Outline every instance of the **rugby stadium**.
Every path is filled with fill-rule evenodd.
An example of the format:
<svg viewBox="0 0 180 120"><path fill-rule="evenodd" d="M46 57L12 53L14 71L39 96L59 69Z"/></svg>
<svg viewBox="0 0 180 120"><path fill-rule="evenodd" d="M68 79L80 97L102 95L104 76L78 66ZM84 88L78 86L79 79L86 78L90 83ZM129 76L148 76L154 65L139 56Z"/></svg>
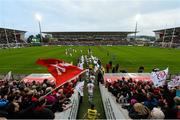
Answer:
<svg viewBox="0 0 180 120"><path fill-rule="evenodd" d="M0 17L2 24L0 24L0 119L4 120L11 119L50 119L54 120L65 119L86 119L90 120L103 119L180 119L180 26L180 22L174 18L179 18L178 14L173 14L179 12L178 0L164 2L163 0L153 1L136 1L132 0L124 1L89 0L85 1L81 0L73 1L69 0L65 1L52 0L41 1L35 0L23 2L18 0L8 1L0 1L1 12ZM42 17L39 13L35 13L36 23L31 19L31 15L36 11L41 11ZM164 27L168 22L169 26ZM133 20L135 14L135 23ZM140 11L141 14L136 14Z"/></svg>

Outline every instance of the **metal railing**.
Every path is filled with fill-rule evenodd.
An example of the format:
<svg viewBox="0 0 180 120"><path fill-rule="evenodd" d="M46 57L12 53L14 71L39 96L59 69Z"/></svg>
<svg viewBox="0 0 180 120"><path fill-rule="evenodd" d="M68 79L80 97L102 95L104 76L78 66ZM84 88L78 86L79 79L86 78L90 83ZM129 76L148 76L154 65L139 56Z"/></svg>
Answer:
<svg viewBox="0 0 180 120"><path fill-rule="evenodd" d="M106 110L107 112L106 111L107 116L105 116L109 119L116 119L112 106L110 101L109 98L106 98L105 103Z"/></svg>
<svg viewBox="0 0 180 120"><path fill-rule="evenodd" d="M126 116L129 116L125 114L128 114L126 113L125 112L120 109L122 109L120 105L117 104L113 97L108 91L102 84L99 85L100 89L100 90L102 97L103 104L107 120L108 119L128 119L130 118Z"/></svg>
<svg viewBox="0 0 180 120"><path fill-rule="evenodd" d="M75 92L72 99L72 105L71 109L69 113L68 119L70 120L71 119L76 119L79 107L79 97L77 92L76 90L76 94Z"/></svg>
<svg viewBox="0 0 180 120"><path fill-rule="evenodd" d="M106 116L107 119L116 119L115 114L112 107L108 94L107 95L106 91L102 90L102 86L100 83L99 88L100 86L100 91L103 96L102 97L103 104Z"/></svg>

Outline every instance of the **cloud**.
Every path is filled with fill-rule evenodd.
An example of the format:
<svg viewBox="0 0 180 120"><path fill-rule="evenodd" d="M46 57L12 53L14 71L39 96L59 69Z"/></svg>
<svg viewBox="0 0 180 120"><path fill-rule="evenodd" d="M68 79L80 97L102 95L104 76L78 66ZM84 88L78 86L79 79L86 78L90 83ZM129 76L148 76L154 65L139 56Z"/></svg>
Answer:
<svg viewBox="0 0 180 120"><path fill-rule="evenodd" d="M179 28L180 24L180 20L179 22L180 16L180 15L176 13L180 13L180 8L178 8L176 9L166 10L158 12L157 12L146 14L141 15L141 19L139 21L139 26L140 32L142 32L144 34L153 34L153 30L161 29L166 28L176 27L178 26Z"/></svg>
<svg viewBox="0 0 180 120"><path fill-rule="evenodd" d="M137 14L141 14L141 18L138 22L138 29L140 34L154 35L153 30L158 29L164 28L167 23L167 27L180 26L179 20L180 15L176 13L180 13L180 0L12 0L0 0L1 8L0 8L3 12L0 13L0 19L5 22L0 26L8 26L17 28L25 30L32 32L38 32L38 28L36 20L34 18L34 14L37 12L41 14L43 19L42 22L42 31L84 31L82 30L90 31L114 31L112 30L122 31L127 30L134 31L135 27L135 22L134 18Z"/></svg>

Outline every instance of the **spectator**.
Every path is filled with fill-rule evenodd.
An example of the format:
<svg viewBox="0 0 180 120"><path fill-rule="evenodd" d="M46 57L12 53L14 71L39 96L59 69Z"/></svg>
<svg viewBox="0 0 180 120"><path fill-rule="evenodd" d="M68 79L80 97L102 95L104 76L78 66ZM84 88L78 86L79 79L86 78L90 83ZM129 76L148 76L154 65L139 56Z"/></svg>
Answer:
<svg viewBox="0 0 180 120"><path fill-rule="evenodd" d="M112 68L112 61L109 61L110 69Z"/></svg>
<svg viewBox="0 0 180 120"><path fill-rule="evenodd" d="M106 64L106 71L108 74L111 67L110 64Z"/></svg>
<svg viewBox="0 0 180 120"><path fill-rule="evenodd" d="M41 84L37 83L34 81L30 84L25 83L13 80L14 81L10 81L2 82L1 80L0 93L0 117L5 117L8 119L54 119L54 112L58 111L62 111L67 109L72 106L69 98L73 93L73 87L75 86L76 82L77 81L71 81L75 84L72 84L70 81L65 88L61 87L59 91L58 90L53 92L50 91L56 87L47 80L43 80L45 81ZM63 89L66 89L67 92L64 92ZM43 99L40 98L43 96L46 95ZM45 94L50 93L47 95Z"/></svg>
<svg viewBox="0 0 180 120"><path fill-rule="evenodd" d="M116 71L116 66L114 65L112 65L112 73L115 73Z"/></svg>
<svg viewBox="0 0 180 120"><path fill-rule="evenodd" d="M144 67L142 66L140 66L138 70L138 73L143 73L144 71Z"/></svg>
<svg viewBox="0 0 180 120"><path fill-rule="evenodd" d="M33 113L33 117L37 119L54 119L55 117L54 113L49 109L47 108L45 108L46 102L47 101L43 98L42 98L38 101L37 106L34 110Z"/></svg>
<svg viewBox="0 0 180 120"><path fill-rule="evenodd" d="M150 111L147 107L140 103L136 103L132 106L134 107L130 110L129 115L132 119L148 119L150 114Z"/></svg>
<svg viewBox="0 0 180 120"><path fill-rule="evenodd" d="M153 110L151 112L151 119L164 119L165 117L165 116L161 109L159 108L153 108Z"/></svg>
<svg viewBox="0 0 180 120"><path fill-rule="evenodd" d="M124 79L126 78L122 78L122 80L118 80L112 83L110 82L106 82L106 85L109 91L116 97L116 101L122 103L126 102L126 101L131 104L129 106L128 104L122 105L123 108L128 109L129 113L133 119L137 118L138 119L140 117L145 118L145 116L139 116L139 114L137 114L137 109L135 112L134 108L135 103L139 103L146 107L144 107L140 106L143 108L148 108L149 110L153 110L153 108L161 108L161 109L165 116L165 119L175 119L179 118L179 98L177 97L175 97L178 90L178 87L170 88L169 89L166 83L164 86L155 87L152 82L142 81L133 81L132 79L126 80ZM160 117L163 118L163 115ZM156 115L153 117L157 117ZM174 101L173 99L174 97Z"/></svg>
<svg viewBox="0 0 180 120"><path fill-rule="evenodd" d="M99 86L99 81L102 85L104 81L103 78L103 74L101 69L98 70L97 81Z"/></svg>
<svg viewBox="0 0 180 120"><path fill-rule="evenodd" d="M153 97L152 93L147 93L147 99L148 100L144 101L144 105L146 106L151 110L155 107L159 106L158 105L158 100L157 99Z"/></svg>
<svg viewBox="0 0 180 120"><path fill-rule="evenodd" d="M115 69L116 74L119 70L119 64L116 64Z"/></svg>

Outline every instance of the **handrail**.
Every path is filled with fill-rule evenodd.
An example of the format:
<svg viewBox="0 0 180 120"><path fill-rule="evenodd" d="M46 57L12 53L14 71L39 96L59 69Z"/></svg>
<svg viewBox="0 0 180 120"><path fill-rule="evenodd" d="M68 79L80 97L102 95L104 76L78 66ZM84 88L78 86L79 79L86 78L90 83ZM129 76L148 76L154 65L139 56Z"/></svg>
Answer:
<svg viewBox="0 0 180 120"><path fill-rule="evenodd" d="M72 119L72 113L74 106L74 100L73 98L72 107L70 111L68 119Z"/></svg>
<svg viewBox="0 0 180 120"><path fill-rule="evenodd" d="M77 115L78 107L79 109L79 103L78 105L79 101L79 97L78 94L75 93L73 97L72 98L72 105L71 109L69 113L68 119L70 120L71 119L76 119Z"/></svg>
<svg viewBox="0 0 180 120"><path fill-rule="evenodd" d="M102 99L105 112L107 120L108 119L128 119L120 109L119 107L121 106L117 106L115 101L113 99L111 95L111 93L110 95L108 91L107 93L107 89L103 88L105 87L100 84L99 87L100 87L100 91L102 95Z"/></svg>
<svg viewBox="0 0 180 120"><path fill-rule="evenodd" d="M109 98L106 100L108 100L111 111L112 117L113 115L112 119L116 119L112 106Z"/></svg>
<svg viewBox="0 0 180 120"><path fill-rule="evenodd" d="M105 110L107 120L108 119L116 119L112 106L109 98L107 97L102 97L103 101L104 108ZM101 94L104 94L104 91L102 90L102 86L103 85L99 84Z"/></svg>

